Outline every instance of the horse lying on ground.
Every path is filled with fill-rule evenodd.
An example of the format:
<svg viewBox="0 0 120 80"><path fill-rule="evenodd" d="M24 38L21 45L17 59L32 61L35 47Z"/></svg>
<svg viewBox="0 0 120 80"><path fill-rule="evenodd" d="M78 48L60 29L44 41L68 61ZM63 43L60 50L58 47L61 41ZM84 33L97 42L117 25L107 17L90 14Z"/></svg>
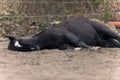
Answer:
<svg viewBox="0 0 120 80"><path fill-rule="evenodd" d="M101 47L120 47L120 36L116 33L112 31L107 27L106 26L101 24L97 22L91 21L85 18L77 18L73 19L68 19L62 22L47 29L39 33L28 39L17 39L13 37L9 36L5 36L8 37L10 41L8 47L9 50L18 51L31 51L47 49L59 49L63 50L72 48L72 49L77 47L84 48L90 48L98 46Z"/></svg>

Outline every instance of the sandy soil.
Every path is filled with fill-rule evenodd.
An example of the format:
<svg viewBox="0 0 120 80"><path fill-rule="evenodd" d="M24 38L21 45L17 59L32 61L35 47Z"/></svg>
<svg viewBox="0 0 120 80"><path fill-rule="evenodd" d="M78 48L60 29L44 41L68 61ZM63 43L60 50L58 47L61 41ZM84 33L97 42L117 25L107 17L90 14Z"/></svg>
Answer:
<svg viewBox="0 0 120 80"><path fill-rule="evenodd" d="M27 53L19 52L15 52L7 50L6 47L8 43L9 42L0 42L0 80L120 80L120 49L118 48L102 48L96 51L85 49L83 49L79 51L69 51L51 50L47 50L31 52L25 52Z"/></svg>

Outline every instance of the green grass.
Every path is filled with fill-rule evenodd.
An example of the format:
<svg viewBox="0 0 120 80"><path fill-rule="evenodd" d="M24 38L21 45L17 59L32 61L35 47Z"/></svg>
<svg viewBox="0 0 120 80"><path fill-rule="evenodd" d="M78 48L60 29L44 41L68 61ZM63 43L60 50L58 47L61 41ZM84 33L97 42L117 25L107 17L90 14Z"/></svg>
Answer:
<svg viewBox="0 0 120 80"><path fill-rule="evenodd" d="M43 24L41 25L37 28L41 31L45 30L48 26L48 24Z"/></svg>
<svg viewBox="0 0 120 80"><path fill-rule="evenodd" d="M22 17L20 18L16 18L15 21L17 24L23 24L24 23L26 19Z"/></svg>

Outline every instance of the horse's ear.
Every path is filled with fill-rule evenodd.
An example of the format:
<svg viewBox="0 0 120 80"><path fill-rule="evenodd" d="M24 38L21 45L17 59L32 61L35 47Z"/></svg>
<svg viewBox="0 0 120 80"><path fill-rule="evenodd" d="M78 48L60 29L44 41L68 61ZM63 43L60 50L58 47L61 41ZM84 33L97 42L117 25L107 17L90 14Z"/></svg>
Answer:
<svg viewBox="0 0 120 80"><path fill-rule="evenodd" d="M6 36L5 34L5 38L6 37L11 41L15 40L15 38L11 36Z"/></svg>

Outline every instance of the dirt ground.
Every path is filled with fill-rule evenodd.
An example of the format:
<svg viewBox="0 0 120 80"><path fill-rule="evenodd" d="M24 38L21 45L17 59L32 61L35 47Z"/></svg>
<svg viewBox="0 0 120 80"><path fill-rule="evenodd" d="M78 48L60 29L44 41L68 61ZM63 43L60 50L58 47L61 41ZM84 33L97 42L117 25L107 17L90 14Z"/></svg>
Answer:
<svg viewBox="0 0 120 80"><path fill-rule="evenodd" d="M6 48L8 44L7 40L6 42L0 42L0 80L120 80L120 49L118 48L102 48L96 51L85 49L83 49L79 51L69 51L51 50L46 50L31 52L15 52L7 50Z"/></svg>

